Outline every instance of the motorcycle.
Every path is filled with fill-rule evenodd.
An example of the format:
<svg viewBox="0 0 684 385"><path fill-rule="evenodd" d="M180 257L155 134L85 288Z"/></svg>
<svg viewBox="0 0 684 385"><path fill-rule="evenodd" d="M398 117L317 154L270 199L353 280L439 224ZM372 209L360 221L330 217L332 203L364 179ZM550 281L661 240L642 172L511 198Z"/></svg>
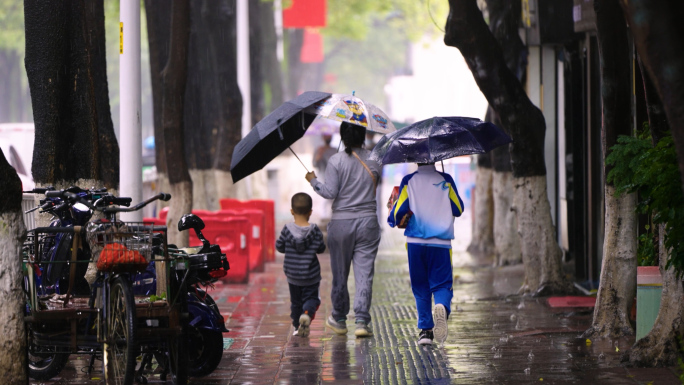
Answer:
<svg viewBox="0 0 684 385"><path fill-rule="evenodd" d="M179 280L184 280L187 288L186 299L189 316L188 331L188 344L189 376L194 377L203 377L214 371L219 364L223 353L223 333L230 331L225 326L225 320L212 297L202 287L207 287L226 274L229 267L226 255L222 253L218 245L211 245L201 232L205 225L201 218L193 214L186 214L178 221L178 231L194 230L198 238L202 242L202 246L179 249L173 245L169 245L169 252L181 254L190 262L185 277L178 277ZM151 295L156 293L156 272L154 263L150 263L145 271L134 276L133 290L136 295ZM157 361L163 364L165 358L156 356Z"/></svg>

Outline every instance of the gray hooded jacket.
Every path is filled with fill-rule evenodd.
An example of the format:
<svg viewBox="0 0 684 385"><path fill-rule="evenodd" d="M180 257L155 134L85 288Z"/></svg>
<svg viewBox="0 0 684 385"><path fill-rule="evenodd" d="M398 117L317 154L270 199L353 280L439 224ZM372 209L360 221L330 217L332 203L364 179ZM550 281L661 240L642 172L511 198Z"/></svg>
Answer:
<svg viewBox="0 0 684 385"><path fill-rule="evenodd" d="M284 271L289 283L300 286L308 286L317 283L321 280L320 265L316 254L324 253L325 249L325 245L323 241L323 234L316 224L311 224L306 227L299 226L293 223L289 223L285 225L275 246L278 251L285 254L284 265Z"/></svg>

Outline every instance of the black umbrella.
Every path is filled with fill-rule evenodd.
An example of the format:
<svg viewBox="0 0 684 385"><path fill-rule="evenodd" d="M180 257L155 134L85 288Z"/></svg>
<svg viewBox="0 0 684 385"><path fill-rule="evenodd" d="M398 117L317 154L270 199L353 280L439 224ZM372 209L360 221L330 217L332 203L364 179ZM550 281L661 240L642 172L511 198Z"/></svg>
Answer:
<svg viewBox="0 0 684 385"><path fill-rule="evenodd" d="M492 149L512 142L512 138L494 124L474 118L462 117L435 117L414 123L381 138L371 153L370 158L382 164L401 163L432 163L457 156L486 153Z"/></svg>
<svg viewBox="0 0 684 385"><path fill-rule="evenodd" d="M284 103L255 125L253 129L235 146L231 162L231 175L234 183L261 169L303 136L306 130L316 117L316 115L302 112L302 110L331 96L331 93L308 91L289 101Z"/></svg>

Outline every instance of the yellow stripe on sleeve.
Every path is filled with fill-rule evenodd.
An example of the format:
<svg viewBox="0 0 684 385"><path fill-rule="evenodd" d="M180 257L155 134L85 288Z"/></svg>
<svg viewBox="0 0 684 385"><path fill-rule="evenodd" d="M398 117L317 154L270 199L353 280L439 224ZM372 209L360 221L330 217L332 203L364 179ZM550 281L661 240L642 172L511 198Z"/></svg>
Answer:
<svg viewBox="0 0 684 385"><path fill-rule="evenodd" d="M394 215L395 221L397 220L396 216L399 209L408 198L408 195L407 186L405 185L402 190L396 203L393 215Z"/></svg>
<svg viewBox="0 0 684 385"><path fill-rule="evenodd" d="M456 205L460 213L464 212L460 204L458 197L450 183L449 186L449 197Z"/></svg>

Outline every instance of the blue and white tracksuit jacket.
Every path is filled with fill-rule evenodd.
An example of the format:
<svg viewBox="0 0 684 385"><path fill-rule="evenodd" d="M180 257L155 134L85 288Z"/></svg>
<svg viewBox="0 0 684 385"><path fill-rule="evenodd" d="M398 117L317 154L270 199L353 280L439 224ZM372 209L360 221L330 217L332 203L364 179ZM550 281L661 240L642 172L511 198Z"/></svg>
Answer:
<svg viewBox="0 0 684 385"><path fill-rule="evenodd" d="M409 221L404 233L407 238L407 243L414 243L446 247L449 248L454 235L454 217L459 217L463 212L463 202L458 194L453 178L449 174L437 172L434 165L420 165L417 172L408 175L403 178L399 188L400 193L389 215L388 222L392 228L410 211L414 214Z"/></svg>
<svg viewBox="0 0 684 385"><path fill-rule="evenodd" d="M451 259L451 241L454 237L454 218L463 214L463 203L458 194L453 178L449 174L437 172L434 165L420 165L417 172L404 177L399 188L400 193L389 215L388 223L393 228L410 210L413 214L410 218L404 233L407 237L407 246L411 284L415 299L418 313L418 329L432 329L434 325L431 308L433 294L435 304L442 304L449 315L452 296L453 274Z"/></svg>

